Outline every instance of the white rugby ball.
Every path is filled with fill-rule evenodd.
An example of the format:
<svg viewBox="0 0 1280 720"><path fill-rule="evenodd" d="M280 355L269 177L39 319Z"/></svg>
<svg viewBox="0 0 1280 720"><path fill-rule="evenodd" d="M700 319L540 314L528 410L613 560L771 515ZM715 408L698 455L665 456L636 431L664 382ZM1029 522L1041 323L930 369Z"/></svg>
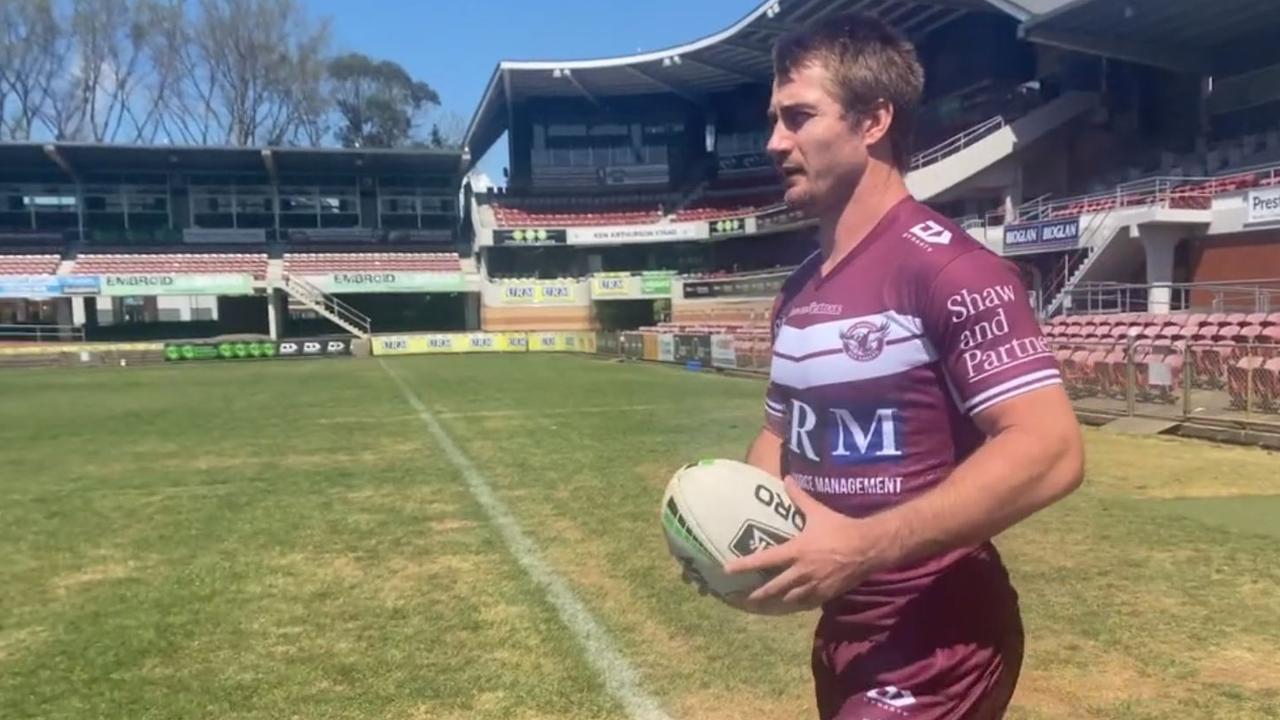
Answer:
<svg viewBox="0 0 1280 720"><path fill-rule="evenodd" d="M710 459L686 465L678 470L670 480L663 497L660 516L670 552L681 565L683 576L703 592L741 609L737 604L775 575L778 571L758 571L729 576L721 568L726 561L786 542L804 530L805 516L789 499L781 480L754 466L731 459ZM761 613L772 614L794 611L794 606L775 604L758 608Z"/></svg>

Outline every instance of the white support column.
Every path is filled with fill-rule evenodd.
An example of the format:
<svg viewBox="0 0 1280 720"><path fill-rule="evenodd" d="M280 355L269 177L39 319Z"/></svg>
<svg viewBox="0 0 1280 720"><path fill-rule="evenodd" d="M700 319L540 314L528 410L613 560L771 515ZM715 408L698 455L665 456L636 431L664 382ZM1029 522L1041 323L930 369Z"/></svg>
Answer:
<svg viewBox="0 0 1280 720"><path fill-rule="evenodd" d="M281 291L274 289L269 290L267 308L269 333L271 340L279 340L281 335L280 329L281 317L282 314L280 306Z"/></svg>
<svg viewBox="0 0 1280 720"><path fill-rule="evenodd" d="M1150 286L1148 300L1148 313L1167 313L1171 311L1172 289L1175 249L1183 233L1181 227L1146 227L1141 230L1141 239L1145 251L1147 284Z"/></svg>
<svg viewBox="0 0 1280 720"><path fill-rule="evenodd" d="M70 297L72 313L72 322L75 326L82 327L86 324L86 317L85 302L86 298L82 296L74 296Z"/></svg>

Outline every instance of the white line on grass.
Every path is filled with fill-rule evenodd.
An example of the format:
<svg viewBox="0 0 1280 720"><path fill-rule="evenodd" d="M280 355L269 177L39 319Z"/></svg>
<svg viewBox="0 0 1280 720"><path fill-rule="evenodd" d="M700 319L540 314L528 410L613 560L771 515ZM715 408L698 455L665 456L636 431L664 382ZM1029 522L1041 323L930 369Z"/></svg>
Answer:
<svg viewBox="0 0 1280 720"><path fill-rule="evenodd" d="M625 708L629 716L638 720L671 720L656 700L641 687L635 670L618 649L606 631L576 595L561 576L542 559L535 545L523 531L504 503L494 493L489 482L444 430L438 420L400 376L379 359L379 363L398 386L405 398L415 410L431 435L463 477L469 489L499 532L516 561L544 591L564 622L583 646L587 660L602 677L608 690Z"/></svg>

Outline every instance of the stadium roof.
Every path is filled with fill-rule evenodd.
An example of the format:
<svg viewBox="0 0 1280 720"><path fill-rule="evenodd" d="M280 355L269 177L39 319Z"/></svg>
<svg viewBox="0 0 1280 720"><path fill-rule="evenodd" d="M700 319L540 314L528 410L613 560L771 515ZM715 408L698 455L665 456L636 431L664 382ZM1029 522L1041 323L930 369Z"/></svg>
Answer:
<svg viewBox="0 0 1280 720"><path fill-rule="evenodd" d="M465 135L464 146L474 160L482 156L510 125L513 103L532 97L576 97L598 104L606 97L667 93L695 101L709 93L725 90L747 82L768 82L771 77L771 51L774 41L783 33L819 22L824 18L843 12L862 11L877 15L916 41L968 11L1010 11L1009 0L768 0L726 29L685 44L651 52L591 60L503 61L496 67ZM1044 4L1052 0L1019 0L1019 4Z"/></svg>
<svg viewBox="0 0 1280 720"><path fill-rule="evenodd" d="M1208 74L1215 69L1215 61L1231 56L1234 50L1247 45L1274 44L1274 38L1280 31L1280 17L1274 0L1071 0L1025 21L1020 30L1022 37L1035 42L1192 73ZM1032 0L1013 0L1027 5Z"/></svg>
<svg viewBox="0 0 1280 720"><path fill-rule="evenodd" d="M355 174L380 175L445 174L461 176L466 158L460 150L425 149L372 149L136 145L81 143L0 142L0 168L18 168L62 174L74 178L90 173L133 172L137 173L182 172L262 173L272 176L295 174Z"/></svg>
<svg viewBox="0 0 1280 720"><path fill-rule="evenodd" d="M1024 20L1056 10L1062 6L1070 3L1074 0L989 0L991 4L1001 9L1020 20Z"/></svg>

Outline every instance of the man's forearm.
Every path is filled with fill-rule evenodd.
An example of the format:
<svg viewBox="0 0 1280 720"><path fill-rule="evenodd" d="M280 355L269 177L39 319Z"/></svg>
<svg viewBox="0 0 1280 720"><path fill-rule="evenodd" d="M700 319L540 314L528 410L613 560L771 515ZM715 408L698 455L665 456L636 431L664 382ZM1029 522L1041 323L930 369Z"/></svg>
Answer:
<svg viewBox="0 0 1280 720"><path fill-rule="evenodd" d="M872 562L875 571L902 567L951 550L985 541L1071 492L1080 483L1080 458L1077 446L1069 440L1049 445L1031 428L1008 429L992 438L952 472L946 480L917 498L867 519L865 530L875 538Z"/></svg>
<svg viewBox="0 0 1280 720"><path fill-rule="evenodd" d="M781 477L781 452L782 448L781 439L768 430L761 430L747 451L746 462L767 472L776 477Z"/></svg>

